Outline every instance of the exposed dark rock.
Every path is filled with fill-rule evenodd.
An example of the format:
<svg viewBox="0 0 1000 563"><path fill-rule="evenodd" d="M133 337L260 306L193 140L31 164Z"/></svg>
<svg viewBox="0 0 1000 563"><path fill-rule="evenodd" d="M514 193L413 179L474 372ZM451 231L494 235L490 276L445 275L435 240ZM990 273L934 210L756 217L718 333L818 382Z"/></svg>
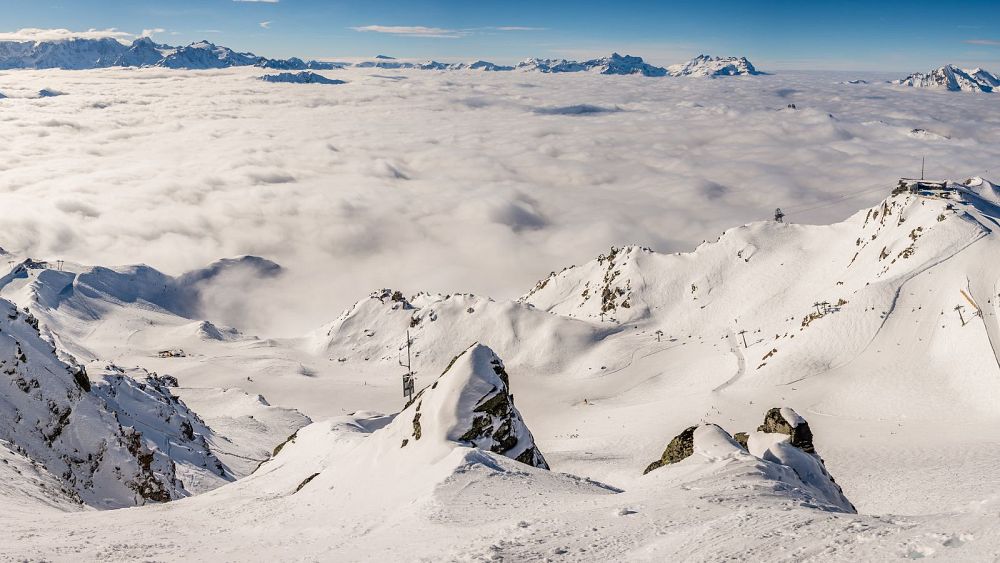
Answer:
<svg viewBox="0 0 1000 563"><path fill-rule="evenodd" d="M314 473L308 477L301 482L296 488L295 493L299 492L304 487L316 477L320 474L318 473Z"/></svg>
<svg viewBox="0 0 1000 563"><path fill-rule="evenodd" d="M747 432L740 432L733 435L734 440L741 445L744 449L748 449L748 441L749 437Z"/></svg>
<svg viewBox="0 0 1000 563"><path fill-rule="evenodd" d="M812 454L816 454L813 442L813 436L807 422L800 418L798 421L790 421L785 419L781 412L781 408L771 408L765 415L764 423L756 429L758 432L786 434L790 436L790 444L808 453Z"/></svg>
<svg viewBox="0 0 1000 563"><path fill-rule="evenodd" d="M646 474L662 466L678 462L688 457L693 454L694 437L694 432L698 426L692 426L687 428L671 440L660 459L650 464L642 474Z"/></svg>

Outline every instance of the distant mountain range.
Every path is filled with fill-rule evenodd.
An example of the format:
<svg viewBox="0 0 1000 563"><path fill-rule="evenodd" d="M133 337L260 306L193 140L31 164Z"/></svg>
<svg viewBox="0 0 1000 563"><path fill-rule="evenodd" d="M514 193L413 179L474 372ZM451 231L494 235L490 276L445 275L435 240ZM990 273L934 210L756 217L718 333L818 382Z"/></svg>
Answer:
<svg viewBox="0 0 1000 563"><path fill-rule="evenodd" d="M329 70L342 65L313 61L306 62L296 58L286 60L265 58L251 53L240 53L226 47L203 41L180 47L158 44L147 38L140 38L128 45L111 38L97 39L75 39L36 42L0 41L0 69L45 69L52 68L76 70L115 67L137 67L152 66L179 69L213 69L240 66L260 66L266 68L286 70Z"/></svg>
<svg viewBox="0 0 1000 563"><path fill-rule="evenodd" d="M205 41L179 47L156 43L148 37L126 44L111 38L27 42L19 41L0 41L0 70L15 69L64 69L77 70L116 67L159 67L177 69L213 69L244 66L253 66L276 70L329 70L346 67L392 69L507 71L552 73L585 72L612 75L639 75L651 77L674 76L720 76L760 74L746 58L699 56L686 63L665 68L649 64L640 57L613 53L609 56L582 61L559 59L530 58L512 66L481 60L457 63L404 61L380 54L373 59L354 63L307 61L294 57L287 59L271 59L247 52L240 52Z"/></svg>
<svg viewBox="0 0 1000 563"><path fill-rule="evenodd" d="M968 70L959 68L953 65L949 64L927 73L914 73L902 79L891 82L894 84L912 87L938 89L953 91L982 92L988 93L1000 91L1000 76L980 68Z"/></svg>

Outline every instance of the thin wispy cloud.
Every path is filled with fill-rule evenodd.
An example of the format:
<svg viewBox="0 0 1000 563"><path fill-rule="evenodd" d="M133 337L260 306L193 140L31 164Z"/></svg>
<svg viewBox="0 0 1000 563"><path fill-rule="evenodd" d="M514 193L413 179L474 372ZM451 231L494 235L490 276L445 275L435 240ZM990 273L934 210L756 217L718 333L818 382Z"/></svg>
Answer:
<svg viewBox="0 0 1000 563"><path fill-rule="evenodd" d="M500 31L545 31L549 28L540 27L518 26L498 26L500 27L485 28L488 29L492 29Z"/></svg>
<svg viewBox="0 0 1000 563"><path fill-rule="evenodd" d="M146 29L142 30L142 32L139 37L151 37L156 34L160 34L166 32L166 30L162 28L154 28L152 29Z"/></svg>
<svg viewBox="0 0 1000 563"><path fill-rule="evenodd" d="M458 38L468 35L467 31L449 29L443 28L419 26L395 26L369 25L367 26L351 27L354 31L380 33L401 36L436 38Z"/></svg>
<svg viewBox="0 0 1000 563"><path fill-rule="evenodd" d="M420 26L397 26L369 25L349 28L361 32L372 32L403 36L434 38L459 38L485 31L503 31L507 32L526 31L542 31L548 28L521 26L497 26L461 29L454 29Z"/></svg>
<svg viewBox="0 0 1000 563"><path fill-rule="evenodd" d="M259 26L264 29L270 29L270 27L273 22L271 21L261 21L263 22L259 22Z"/></svg>
<svg viewBox="0 0 1000 563"><path fill-rule="evenodd" d="M969 40L962 41L967 44L986 46L1000 46L1000 40L988 39L969 39Z"/></svg>
<svg viewBox="0 0 1000 563"><path fill-rule="evenodd" d="M113 38L119 40L127 40L137 37L133 34L112 28L102 30L92 29L85 31L76 31L60 28L51 29L33 28L24 28L13 32L0 32L0 41L53 41L73 39L92 39Z"/></svg>

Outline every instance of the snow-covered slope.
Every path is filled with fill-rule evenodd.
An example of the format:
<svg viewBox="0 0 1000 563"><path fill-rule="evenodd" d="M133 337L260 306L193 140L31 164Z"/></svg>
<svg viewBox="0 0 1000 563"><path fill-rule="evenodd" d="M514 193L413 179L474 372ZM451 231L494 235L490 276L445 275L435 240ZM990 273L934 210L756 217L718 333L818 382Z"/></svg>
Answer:
<svg viewBox="0 0 1000 563"><path fill-rule="evenodd" d="M964 69L949 64L927 73L914 73L905 78L893 81L893 84L919 88L926 88L953 91L978 92L990 93L1000 87L1000 77L988 71L978 68L970 70Z"/></svg>
<svg viewBox="0 0 1000 563"><path fill-rule="evenodd" d="M217 419L248 443L256 435L256 418L241 414L262 386L276 406L308 405L311 414L356 413L303 427L272 457L262 448L247 457L243 472L264 463L247 478L175 504L128 514L135 527L112 537L116 515L100 515L86 525L86 540L64 534L77 520L33 517L13 523L25 538L20 549L48 555L62 549L94 557L111 542L138 556L169 559L212 547L229 557L403 558L466 557L651 560L790 557L865 560L943 552L957 558L988 558L1000 541L990 524L1000 511L990 497L1000 456L991 445L999 438L995 404L1000 398L997 240L1000 189L975 177L962 183L906 180L887 188L884 201L832 226L761 222L738 227L686 254L663 254L635 246L617 247L595 260L548 276L518 302L500 301L468 294L442 295L379 290L315 333L289 340L256 340L197 319L192 294L166 289L198 286L200 295L222 274L217 267L174 278L136 268L101 269L20 262L2 283L1 295L33 308L45 334L61 346L177 377L193 411L218 409L200 417L210 430ZM408 406L400 400L400 364L409 341L419 393ZM154 522L170 522L173 543L155 546L140 533ZM686 434L691 452L676 462L663 449L665 439ZM261 436L302 425L274 411ZM224 542L203 537L206 523L219 523ZM217 388L238 385L252 391L233 400ZM643 468L662 455L669 460L643 476ZM357 412L374 407L395 417Z"/></svg>
<svg viewBox="0 0 1000 563"><path fill-rule="evenodd" d="M179 404L174 404L159 391L153 401L135 396L139 393L152 393L131 380L107 380L93 384L84 368L61 361L51 344L42 338L34 318L7 301L0 299L0 369L8 383L0 399L0 438L10 444L10 448L43 465L88 504L106 509L180 498L191 494L178 474L174 456L164 439L172 426L189 428L176 443L185 450L180 456L195 471L218 462L199 443L190 414ZM164 404L156 411L146 410L154 403ZM225 472L217 465L207 471Z"/></svg>
<svg viewBox="0 0 1000 563"><path fill-rule="evenodd" d="M59 268L54 264L29 258L15 264L8 274L0 278L0 295L32 310L42 319L43 331L50 325L58 327L58 333L51 336L58 346L73 355L87 361L102 359L102 355L86 348L76 336L84 332L94 337L97 324L114 314L128 311L129 322L138 325L149 325L148 317L170 318L174 324L182 323L193 338L213 340L242 339L238 331L218 327L197 319L204 291L214 283L221 283L230 276L245 276L249 279L266 279L280 274L280 267L272 262L256 257L247 256L242 258L221 260L207 267L174 277L143 265L120 268L92 267L65 263ZM108 327L116 335L121 326Z"/></svg>
<svg viewBox="0 0 1000 563"><path fill-rule="evenodd" d="M685 63L668 66L669 74L673 76L700 76L705 77L747 75L756 75L761 74L746 57L716 57L702 54Z"/></svg>

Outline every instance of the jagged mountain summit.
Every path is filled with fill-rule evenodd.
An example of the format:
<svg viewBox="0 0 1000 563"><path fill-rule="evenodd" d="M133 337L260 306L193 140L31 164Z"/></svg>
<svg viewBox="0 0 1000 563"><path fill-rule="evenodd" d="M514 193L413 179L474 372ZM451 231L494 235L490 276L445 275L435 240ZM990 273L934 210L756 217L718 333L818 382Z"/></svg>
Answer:
<svg viewBox="0 0 1000 563"><path fill-rule="evenodd" d="M89 39L73 39L46 41L0 41L0 69L44 69L53 68L77 70L114 67L136 67L153 66L177 69L211 69L257 65L262 67L289 70L328 70L336 67L332 64L313 61L304 62L296 58L286 60L270 59L250 53L240 53L223 46L218 46L208 41L196 42L186 46L177 47L155 43L149 37L142 37L127 45L113 38Z"/></svg>
<svg viewBox="0 0 1000 563"><path fill-rule="evenodd" d="M126 44L112 38L94 39L74 39L47 41L0 41L0 69L71 69L76 70L115 67L160 67L176 69L214 69L248 66L287 71L330 70L347 67L387 69L392 70L409 69L451 71L471 70L480 71L517 71L551 73L590 72L607 75L641 75L646 77L749 75L760 74L746 58L721 58L702 55L682 65L673 65L668 69L647 63L640 57L613 53L607 56L583 61L560 59L529 58L512 67L483 60L453 63L435 61L415 62L379 55L373 59L350 63L307 61L294 57L287 59L271 59L248 52L240 52L205 40L183 46L160 45L147 36Z"/></svg>
<svg viewBox="0 0 1000 563"><path fill-rule="evenodd" d="M295 73L287 72L283 73L265 75L260 78L262 81L274 83L314 84L345 84L347 81L327 78L321 75L311 72L299 72Z"/></svg>
<svg viewBox="0 0 1000 563"><path fill-rule="evenodd" d="M893 84L911 87L955 91L989 93L1000 91L1000 76L980 68L968 70L960 68L954 65L949 64L927 73L914 73L905 78L893 81Z"/></svg>
<svg viewBox="0 0 1000 563"><path fill-rule="evenodd" d="M763 74L755 68L753 64L745 57L718 57L702 54L685 63L668 66L670 76L693 76L708 77L758 75Z"/></svg>

